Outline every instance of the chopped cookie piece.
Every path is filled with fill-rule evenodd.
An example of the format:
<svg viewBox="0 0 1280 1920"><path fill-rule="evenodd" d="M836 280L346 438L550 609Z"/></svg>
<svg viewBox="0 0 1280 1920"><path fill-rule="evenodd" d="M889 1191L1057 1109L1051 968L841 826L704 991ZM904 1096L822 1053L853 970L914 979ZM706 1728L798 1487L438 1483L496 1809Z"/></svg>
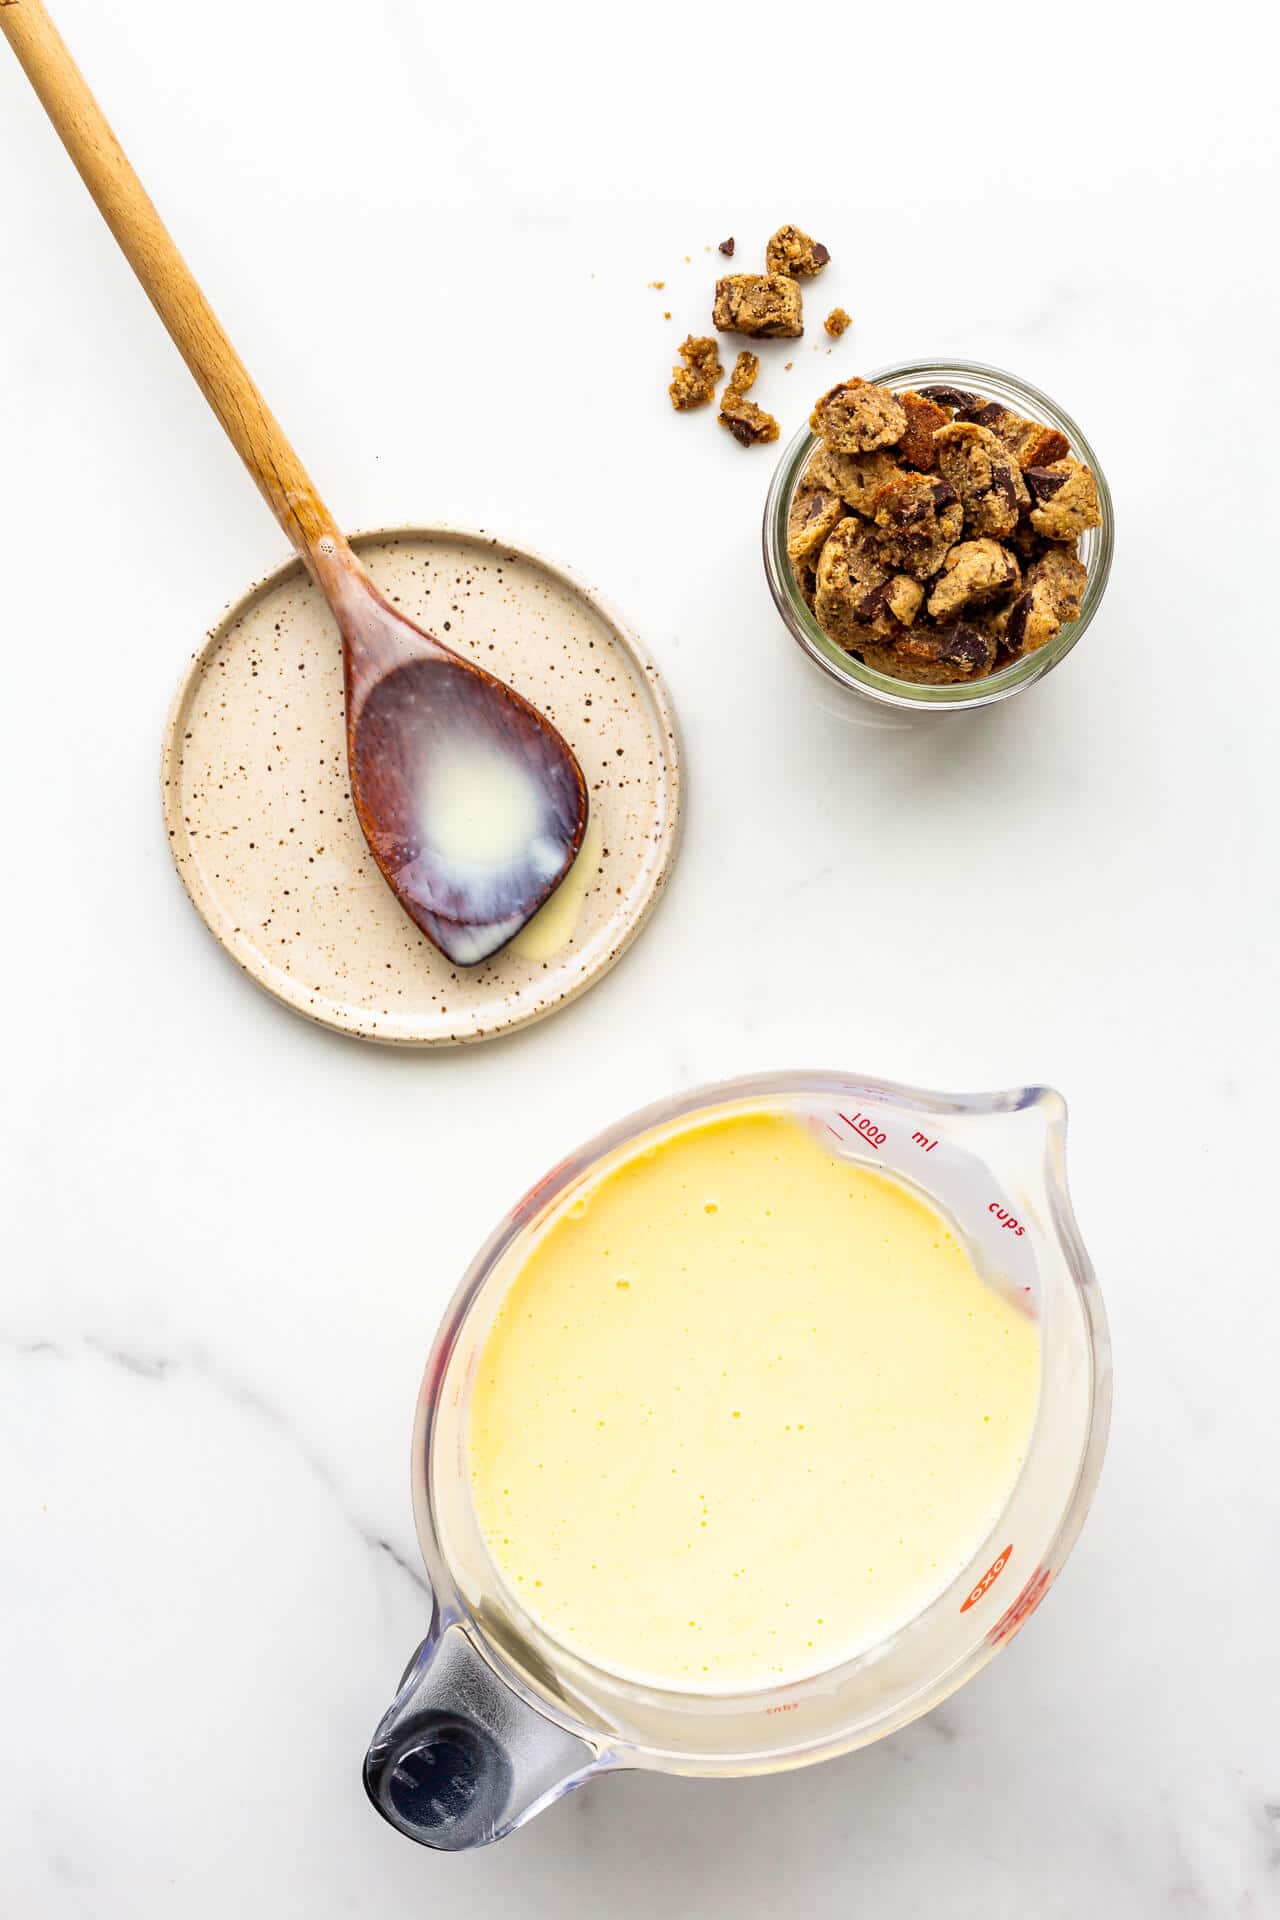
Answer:
<svg viewBox="0 0 1280 1920"><path fill-rule="evenodd" d="M787 224L779 228L768 242L766 250L766 267L769 274L811 277L819 273L828 263L831 257L827 248L793 225Z"/></svg>
<svg viewBox="0 0 1280 1920"><path fill-rule="evenodd" d="M791 503L788 519L787 552L793 562L802 561L814 556L837 524L845 515L845 505L839 494L825 488L815 487L797 491Z"/></svg>
<svg viewBox="0 0 1280 1920"><path fill-rule="evenodd" d="M845 309L836 306L827 316L824 322L824 327L827 333L834 338L840 338L852 324L852 318Z"/></svg>
<svg viewBox="0 0 1280 1920"><path fill-rule="evenodd" d="M722 397L718 419L743 446L777 441L780 430L776 418L742 395L739 390L729 386Z"/></svg>
<svg viewBox="0 0 1280 1920"><path fill-rule="evenodd" d="M874 596L888 578L888 571L880 562L873 530L855 518L844 518L829 536L818 555L814 609L816 619L828 635L842 646L853 646L878 613L888 617Z"/></svg>
<svg viewBox="0 0 1280 1920"><path fill-rule="evenodd" d="M921 471L931 470L937 463L937 451L933 440L936 432L949 423L950 415L944 407L914 391L904 391L897 396L906 416L907 427L898 444L898 451L907 464Z"/></svg>
<svg viewBox="0 0 1280 1920"><path fill-rule="evenodd" d="M1056 636L1063 626L1078 617L1088 572L1071 546L1051 547L1028 571L1024 591L1011 602L999 639L1001 650L1013 658L1034 652Z"/></svg>
<svg viewBox="0 0 1280 1920"><path fill-rule="evenodd" d="M668 389L673 407L677 410L690 410L709 403L713 399L722 371L715 337L697 337L689 335L678 350L687 365L673 370L673 378Z"/></svg>
<svg viewBox="0 0 1280 1920"><path fill-rule="evenodd" d="M1051 543L1033 529L1025 511L1013 532L1007 538L1007 543L1016 554L1024 569L1042 556Z"/></svg>
<svg viewBox="0 0 1280 1920"><path fill-rule="evenodd" d="M1052 545L1028 573L1027 586L1048 596L1064 623L1077 619L1088 578L1088 573L1073 544Z"/></svg>
<svg viewBox="0 0 1280 1920"><path fill-rule="evenodd" d="M758 376L760 363L758 355L746 349L738 351L728 384L742 396L753 387Z"/></svg>
<svg viewBox="0 0 1280 1920"><path fill-rule="evenodd" d="M1023 469L1032 466L1045 466L1064 457L1069 451L1069 443L1059 431L1025 418L995 402L983 403L974 396L974 404L958 410L955 417L960 422L988 427Z"/></svg>
<svg viewBox="0 0 1280 1920"><path fill-rule="evenodd" d="M732 235L719 244L718 250L724 255L728 257L733 257L735 250L735 240Z"/></svg>
<svg viewBox="0 0 1280 1920"><path fill-rule="evenodd" d="M955 492L945 480L901 470L875 497L873 506L879 554L887 569L904 572L921 581L939 572L949 548L960 538L963 526L963 510Z"/></svg>
<svg viewBox="0 0 1280 1920"><path fill-rule="evenodd" d="M881 450L860 454L839 453L822 444L811 457L801 478L801 486L813 485L833 490L854 510L869 517L873 511L872 503L876 495L899 471L892 454Z"/></svg>
<svg viewBox="0 0 1280 1920"><path fill-rule="evenodd" d="M906 430L906 415L897 397L888 390L856 377L836 385L819 400L810 418L810 426L835 452L862 453L895 444Z"/></svg>
<svg viewBox="0 0 1280 1920"><path fill-rule="evenodd" d="M1011 657L1006 644L1006 631L1016 599L975 610L969 616L971 622L995 643L998 665L1002 667L1009 664Z"/></svg>
<svg viewBox="0 0 1280 1920"><path fill-rule="evenodd" d="M1034 501L1030 514L1031 526L1036 532L1053 541L1075 541L1084 531L1101 524L1102 518L1094 476L1088 467L1069 456L1048 466L1027 469L1025 480Z"/></svg>
<svg viewBox="0 0 1280 1920"><path fill-rule="evenodd" d="M1016 430L1005 441L1023 469L1045 467L1069 455L1069 442L1061 432L1036 422L1018 419Z"/></svg>
<svg viewBox="0 0 1280 1920"><path fill-rule="evenodd" d="M1030 503L1027 488L1018 465L989 428L969 422L954 422L937 432L936 443L941 472L963 503L965 532L975 537L989 536L998 539L1012 533L1018 522L1020 508Z"/></svg>
<svg viewBox="0 0 1280 1920"><path fill-rule="evenodd" d="M779 426L775 418L744 397L755 382L759 368L759 359L755 354L744 350L739 353L729 381L721 397L719 422L728 429L741 444L746 446L774 441L779 437Z"/></svg>
<svg viewBox="0 0 1280 1920"><path fill-rule="evenodd" d="M971 623L955 621L941 628L916 626L898 637L888 646L868 646L860 649L865 664L880 672L917 683L952 684L980 678L989 673L996 657L996 641Z"/></svg>
<svg viewBox="0 0 1280 1920"><path fill-rule="evenodd" d="M717 281L712 321L718 330L741 333L749 337L799 337L803 332L801 291L796 280L780 274L728 276Z"/></svg>
<svg viewBox="0 0 1280 1920"><path fill-rule="evenodd" d="M944 620L993 600L1015 588L1020 581L1020 569L1013 554L992 539L956 543L946 555L941 573L929 597L927 611L934 620Z"/></svg>

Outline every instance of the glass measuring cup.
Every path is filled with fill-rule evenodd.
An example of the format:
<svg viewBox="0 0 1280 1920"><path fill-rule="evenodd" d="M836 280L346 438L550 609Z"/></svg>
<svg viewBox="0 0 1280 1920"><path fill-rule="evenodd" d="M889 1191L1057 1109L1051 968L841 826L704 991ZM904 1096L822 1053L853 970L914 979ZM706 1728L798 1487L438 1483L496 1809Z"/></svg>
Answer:
<svg viewBox="0 0 1280 1920"><path fill-rule="evenodd" d="M938 1095L841 1073L795 1071L727 1082L661 1103L620 1122L553 1169L502 1222L470 1267L441 1326L419 1397L411 1460L416 1522L433 1593L433 1620L369 1746L363 1775L371 1800L389 1822L423 1844L453 1852L501 1838L593 1774L639 1768L689 1775L745 1775L800 1766L847 1752L904 1726L952 1693L1012 1637L1039 1603L1077 1536L1100 1473L1110 1411L1110 1354L1103 1304L1071 1211L1065 1176L1065 1104L1053 1090L1034 1087L987 1095ZM997 1523L943 1593L878 1646L797 1682L740 1692L684 1692L610 1674L554 1640L522 1606L489 1555L470 1497L465 1445L471 1378L497 1307L544 1221L571 1195L643 1145L691 1121L761 1108L791 1114L842 1158L895 1176L920 1192L954 1225L987 1283L1017 1298L1039 1323L1041 1367L1037 1412L1023 1467Z"/></svg>

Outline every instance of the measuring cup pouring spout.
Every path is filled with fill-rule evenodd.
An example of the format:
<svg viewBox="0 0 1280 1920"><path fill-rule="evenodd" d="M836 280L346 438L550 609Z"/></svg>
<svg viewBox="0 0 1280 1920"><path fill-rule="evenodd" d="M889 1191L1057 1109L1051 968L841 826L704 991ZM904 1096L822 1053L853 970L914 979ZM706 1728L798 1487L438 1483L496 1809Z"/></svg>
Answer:
<svg viewBox="0 0 1280 1920"><path fill-rule="evenodd" d="M364 1762L363 1777L368 1796L381 1815L407 1837L439 1851L465 1851L505 1836L573 1788L603 1764L595 1747L552 1723L505 1684L479 1650L465 1626L456 1621L443 1626L437 1621L409 1664L396 1697L377 1727Z"/></svg>

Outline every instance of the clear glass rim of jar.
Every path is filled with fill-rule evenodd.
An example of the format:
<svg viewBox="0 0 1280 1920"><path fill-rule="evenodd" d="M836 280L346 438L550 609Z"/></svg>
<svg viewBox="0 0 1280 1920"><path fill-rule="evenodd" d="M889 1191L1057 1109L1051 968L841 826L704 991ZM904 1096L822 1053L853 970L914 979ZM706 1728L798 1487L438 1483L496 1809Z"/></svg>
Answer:
<svg viewBox="0 0 1280 1920"><path fill-rule="evenodd" d="M959 385L976 389L984 399L999 401L1064 433L1073 455L1089 465L1095 475L1102 514L1101 526L1084 534L1080 550L1089 574L1079 616L1040 650L979 681L946 685L916 684L879 673L843 650L822 630L802 596L787 553L787 521L797 482L819 440L806 423L783 452L771 483L764 511L763 550L766 575L775 606L793 638L816 668L860 696L883 706L909 710L954 711L992 705L1025 690L1058 665L1082 638L1101 604L1109 580L1114 546L1114 507L1109 487L1094 450L1074 420L1044 392L1010 372L975 361L921 359L887 366L867 376L871 381L898 391L923 385Z"/></svg>

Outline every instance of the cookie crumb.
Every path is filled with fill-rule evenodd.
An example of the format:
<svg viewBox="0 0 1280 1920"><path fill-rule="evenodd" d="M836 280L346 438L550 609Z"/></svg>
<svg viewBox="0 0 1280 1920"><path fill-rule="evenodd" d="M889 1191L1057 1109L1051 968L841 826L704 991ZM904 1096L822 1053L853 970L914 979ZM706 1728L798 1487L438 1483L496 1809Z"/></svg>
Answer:
<svg viewBox="0 0 1280 1920"><path fill-rule="evenodd" d="M786 224L778 229L768 242L766 250L766 268L769 274L783 274L795 277L809 277L818 274L829 263L831 255L826 247L792 224Z"/></svg>
<svg viewBox="0 0 1280 1920"><path fill-rule="evenodd" d="M669 321L672 317L672 313L668 310L664 310L663 318Z"/></svg>
<svg viewBox="0 0 1280 1920"><path fill-rule="evenodd" d="M791 371L795 363L790 361L784 364L784 371Z"/></svg>
<svg viewBox="0 0 1280 1920"><path fill-rule="evenodd" d="M647 283L648 287L655 290L661 290L665 288L665 280L660 280L656 279Z"/></svg>
<svg viewBox="0 0 1280 1920"><path fill-rule="evenodd" d="M741 350L738 354L735 364L730 376L730 385L740 393L745 393L754 385L759 371L759 357L751 351Z"/></svg>
<svg viewBox="0 0 1280 1920"><path fill-rule="evenodd" d="M673 377L668 389L672 405L677 411L691 410L709 403L715 397L715 390L723 370L719 358L717 341L712 337L697 337L689 335L678 350L686 366L673 369Z"/></svg>
<svg viewBox="0 0 1280 1920"><path fill-rule="evenodd" d="M779 425L774 417L745 397L759 374L759 358L754 353L744 350L739 353L729 381L721 397L719 421L744 446L773 442L779 437Z"/></svg>
<svg viewBox="0 0 1280 1920"><path fill-rule="evenodd" d="M844 334L852 323L851 317L847 311L840 307L834 307L827 316L824 322L825 331L834 338L838 338Z"/></svg>
<svg viewBox="0 0 1280 1920"><path fill-rule="evenodd" d="M730 236L720 243L718 247L719 252L727 257L733 257L736 244L734 236Z"/></svg>

